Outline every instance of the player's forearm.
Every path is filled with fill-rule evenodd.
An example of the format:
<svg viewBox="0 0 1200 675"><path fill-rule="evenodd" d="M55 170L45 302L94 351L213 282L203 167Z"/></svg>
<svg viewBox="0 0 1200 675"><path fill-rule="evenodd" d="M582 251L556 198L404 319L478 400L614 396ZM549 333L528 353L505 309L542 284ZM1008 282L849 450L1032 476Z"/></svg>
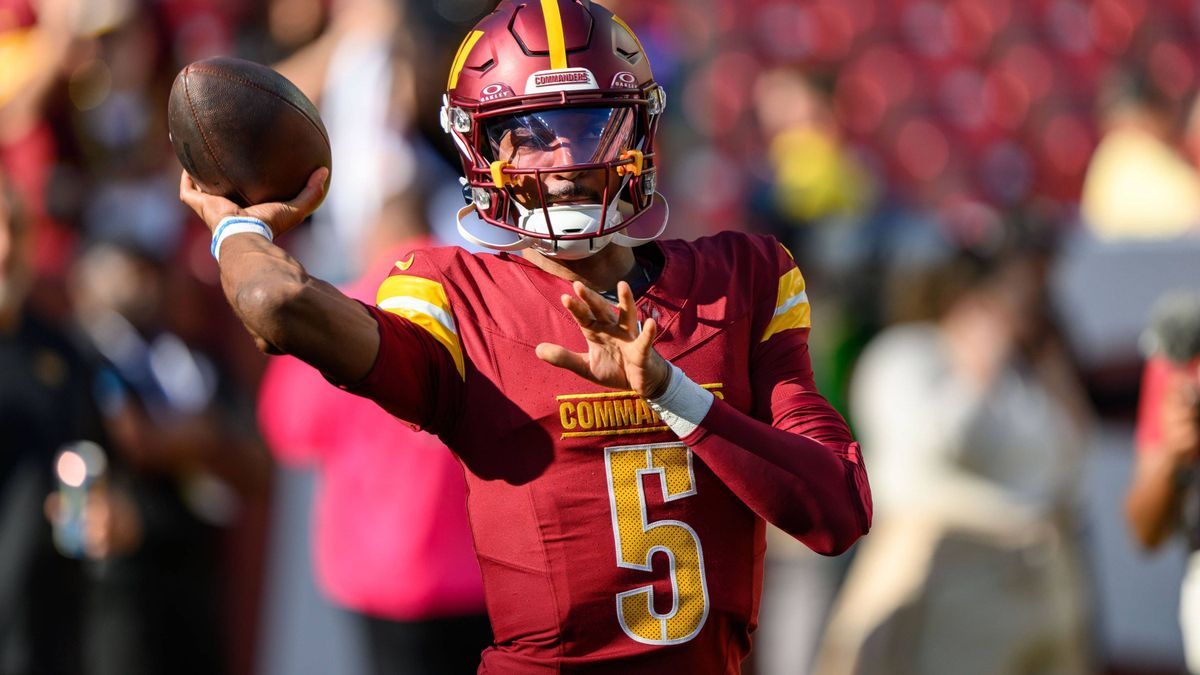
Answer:
<svg viewBox="0 0 1200 675"><path fill-rule="evenodd" d="M774 428L740 412L718 398L696 429L682 439L738 497L760 516L803 542L819 554L835 555L844 551L869 529L871 516L870 491L864 466L856 442L836 448L807 437Z"/></svg>
<svg viewBox="0 0 1200 675"><path fill-rule="evenodd" d="M378 330L375 321L360 304L347 297L331 285L308 274L300 263L265 238L251 235L232 236L223 244L221 254L221 278L226 297L237 315L252 334L275 351L292 354L339 381L352 382L361 378L370 370L379 346Z"/></svg>
<svg viewBox="0 0 1200 675"><path fill-rule="evenodd" d="M1146 549L1155 549L1173 532L1177 521L1180 505L1179 475L1182 467L1168 453L1157 453L1139 457L1133 481L1126 499L1126 516L1131 529L1139 543Z"/></svg>

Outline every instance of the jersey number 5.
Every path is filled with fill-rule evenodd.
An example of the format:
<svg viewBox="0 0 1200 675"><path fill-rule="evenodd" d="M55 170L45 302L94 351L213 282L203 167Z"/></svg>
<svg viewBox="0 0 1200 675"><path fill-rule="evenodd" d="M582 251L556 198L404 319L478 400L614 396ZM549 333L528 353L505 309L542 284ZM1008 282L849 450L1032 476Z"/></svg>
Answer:
<svg viewBox="0 0 1200 675"><path fill-rule="evenodd" d="M697 494L690 449L683 445L673 443L606 448L606 473L618 567L651 572L653 555L660 551L666 554L669 564L672 592L671 610L663 614L656 612L653 585L647 585L616 594L616 611L621 628L632 639L645 644L666 645L687 642L696 636L706 621L709 605L701 543L692 527L678 520L649 521L643 476L657 474L664 501L670 502Z"/></svg>

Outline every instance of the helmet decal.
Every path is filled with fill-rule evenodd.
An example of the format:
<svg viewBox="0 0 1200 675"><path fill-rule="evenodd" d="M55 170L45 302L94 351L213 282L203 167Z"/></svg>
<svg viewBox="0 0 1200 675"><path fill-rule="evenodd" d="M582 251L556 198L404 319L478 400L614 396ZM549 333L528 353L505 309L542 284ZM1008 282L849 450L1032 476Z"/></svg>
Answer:
<svg viewBox="0 0 1200 675"><path fill-rule="evenodd" d="M526 94L563 91L594 90L599 88L594 75L587 68L571 68L573 69L539 71L530 75L526 85Z"/></svg>
<svg viewBox="0 0 1200 675"><path fill-rule="evenodd" d="M631 73L626 71L622 71L617 73L614 77L611 86L614 89L624 88L631 89L637 89L638 87L636 76Z"/></svg>
<svg viewBox="0 0 1200 675"><path fill-rule="evenodd" d="M487 103L501 99L515 96L512 88L503 83L492 83L480 89L479 100L481 104Z"/></svg>

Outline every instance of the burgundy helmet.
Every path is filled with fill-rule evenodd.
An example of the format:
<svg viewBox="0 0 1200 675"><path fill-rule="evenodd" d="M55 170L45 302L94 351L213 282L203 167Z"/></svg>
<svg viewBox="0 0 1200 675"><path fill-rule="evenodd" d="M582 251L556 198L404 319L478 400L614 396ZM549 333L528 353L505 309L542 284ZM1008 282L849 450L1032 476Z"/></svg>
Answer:
<svg viewBox="0 0 1200 675"><path fill-rule="evenodd" d="M613 241L631 246L657 238L665 228L668 210L664 198L656 192L656 165L653 144L658 121L665 107L665 92L653 79L646 53L630 28L617 16L588 0L502 0L494 12L482 19L463 41L453 62L441 116L443 128L453 137L464 164L464 194L470 204L459 212L459 231L470 241L499 251L534 247L546 254L566 258L586 257Z"/></svg>

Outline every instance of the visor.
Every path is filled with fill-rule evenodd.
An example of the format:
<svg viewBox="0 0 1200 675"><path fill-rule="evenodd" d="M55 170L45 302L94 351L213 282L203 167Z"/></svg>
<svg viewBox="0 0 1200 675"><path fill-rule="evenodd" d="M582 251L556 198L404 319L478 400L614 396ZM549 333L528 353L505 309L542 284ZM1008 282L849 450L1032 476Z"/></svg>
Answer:
<svg viewBox="0 0 1200 675"><path fill-rule="evenodd" d="M492 161L504 161L518 169L532 169L600 164L617 161L623 152L634 149L636 120L634 107L609 107L559 108L504 116L487 121L485 129Z"/></svg>

